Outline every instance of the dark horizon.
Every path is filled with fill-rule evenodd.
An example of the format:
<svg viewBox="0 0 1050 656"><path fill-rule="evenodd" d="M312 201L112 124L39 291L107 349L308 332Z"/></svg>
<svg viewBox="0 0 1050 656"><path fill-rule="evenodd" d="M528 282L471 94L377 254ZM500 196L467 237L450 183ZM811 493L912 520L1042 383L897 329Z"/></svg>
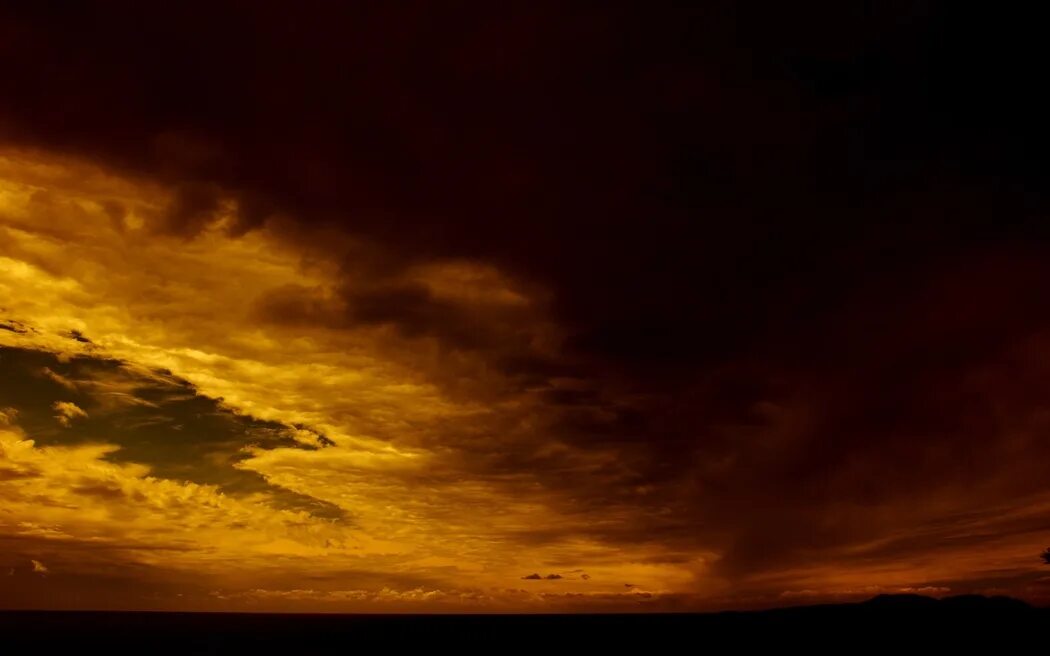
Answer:
<svg viewBox="0 0 1050 656"><path fill-rule="evenodd" d="M792 644L817 650L842 648L843 640L863 640L858 649L898 646L903 636L909 646L999 648L1038 638L1045 628L1050 609L1036 609L1014 599L981 597L957 598L939 601L914 595L881 596L861 603L799 607L760 611L727 611L711 613L661 613L485 614L330 614L176 613L73 611L0 611L0 630L12 634L14 647L23 644L107 649L109 653L130 653L146 647L159 653L213 653L230 648L255 653L328 653L338 648L373 646L386 648L440 643L470 651L506 641L508 635L517 636L519 648L542 642L565 648L611 649L617 651L640 648L675 648L700 636L711 645L729 641L737 647Z"/></svg>

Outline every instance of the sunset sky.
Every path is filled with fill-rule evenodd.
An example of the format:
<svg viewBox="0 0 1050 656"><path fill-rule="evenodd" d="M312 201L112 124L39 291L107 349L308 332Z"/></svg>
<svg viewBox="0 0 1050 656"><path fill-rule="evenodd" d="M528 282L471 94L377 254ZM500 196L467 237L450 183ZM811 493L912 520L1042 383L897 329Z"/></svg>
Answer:
<svg viewBox="0 0 1050 656"><path fill-rule="evenodd" d="M1042 94L1041 20L981 16L953 3L920 2L686 3L306 3L11 3L0 17L0 608L372 612L517 612L713 610L861 599L885 592L1006 594L1050 603L1050 570L1038 557L1050 544L1050 356L1049 103Z"/></svg>

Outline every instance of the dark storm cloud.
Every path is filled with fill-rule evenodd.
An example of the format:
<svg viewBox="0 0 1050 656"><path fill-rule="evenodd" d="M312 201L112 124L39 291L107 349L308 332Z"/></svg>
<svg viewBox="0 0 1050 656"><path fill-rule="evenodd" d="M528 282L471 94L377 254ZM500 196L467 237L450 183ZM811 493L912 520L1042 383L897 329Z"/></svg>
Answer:
<svg viewBox="0 0 1050 656"><path fill-rule="evenodd" d="M995 188L994 178L973 178L967 163L997 166L987 149L1019 150L1021 138L1041 140L1037 95L1023 96L1024 38L978 57L962 42L968 30L947 28L951 17L993 33L1004 26L967 16L967 10L893 6L868 11L859 3L817 3L822 20L809 21L810 12L729 8L716 3L693 9L567 10L543 3L499 8L340 9L314 4L290 25L280 12L233 3L210 7L207 22L188 6L171 10L161 22L139 4L117 4L106 10L78 7L10 11L4 54L51 72L46 77L13 65L4 110L7 139L79 150L175 182L178 191L164 226L184 236L201 229L225 193L247 207L247 225L278 214L310 225L333 224L383 244L384 263L447 256L484 257L554 285L562 318L578 329L577 346L634 366L688 367L770 338L763 326L795 307L808 315L835 304L894 248L892 268L920 261L932 250L954 249L961 237L942 243L943 230L954 229L964 238L1010 235L1009 220L996 227L965 201L940 199L964 186ZM413 290L395 286L358 297L361 320L392 321L417 334L447 315ZM1029 154L997 164L1035 174L1041 164ZM1003 109L979 90L984 82L1007 94L1016 110ZM454 325L441 334L450 340L469 338ZM234 46L229 34L252 35ZM915 203L934 205L916 217Z"/></svg>
<svg viewBox="0 0 1050 656"><path fill-rule="evenodd" d="M216 185L196 182L183 182L176 189L175 196L164 218L163 228L173 233L188 237L199 233L203 228L217 219L222 200L222 189Z"/></svg>
<svg viewBox="0 0 1050 656"><path fill-rule="evenodd" d="M401 335L408 338L432 337L450 348L472 351L478 350L512 354L527 351L529 334L523 324L528 318L528 309L517 307L469 307L436 297L424 284L416 282L385 281L381 278L363 284L347 285L330 298L319 290L296 286L273 290L259 299L258 312L259 319L278 323L316 325L345 329L357 326L391 326Z"/></svg>
<svg viewBox="0 0 1050 656"><path fill-rule="evenodd" d="M175 198L157 229L190 238L210 222L224 199L239 205L238 232L267 223L290 244L331 253L330 230L362 239L369 254L354 265L367 281L322 299L301 288L272 293L259 306L263 320L393 327L406 337L430 336L453 348L481 350L541 399L551 435L582 449L614 449L619 459L589 465L587 478L570 477L565 459L518 444L469 462L493 477L528 470L584 513L597 506L652 509L616 525L580 528L605 537L724 548L720 571L734 575L814 557L922 518L862 510L902 507L944 489L968 504L967 488L1004 501L1033 495L1047 479L1040 394L1047 382L1050 317L1038 292L1050 282L1043 199L1049 143L1039 16L996 17L952 3L819 2L788 5L709 3L589 9L546 3L336 8L312 3L292 20L282 10L237 3L167 9L162 20L142 3L4 9L1 38L0 136L11 143L75 152L175 186ZM397 277L411 265L444 258L479 259L552 291L551 313L570 336L561 358L537 356L516 337L514 311L473 313ZM176 477L192 454L219 448L230 431L264 436L273 428L222 415L211 400L190 396L171 403L215 437L156 461ZM127 458L158 453L174 426L149 424L159 439L122 445ZM566 389L550 380L569 375L590 384ZM137 396L161 404L166 390Z"/></svg>
<svg viewBox="0 0 1050 656"><path fill-rule="evenodd" d="M563 576L559 574L553 573L543 576L537 573L533 573L526 576L520 577L524 580L559 580L563 578Z"/></svg>

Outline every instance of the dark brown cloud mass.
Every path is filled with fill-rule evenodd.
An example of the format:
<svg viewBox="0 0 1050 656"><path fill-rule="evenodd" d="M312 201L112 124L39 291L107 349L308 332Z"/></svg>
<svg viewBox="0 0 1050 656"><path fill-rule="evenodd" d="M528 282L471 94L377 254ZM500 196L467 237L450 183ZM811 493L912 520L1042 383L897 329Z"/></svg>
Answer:
<svg viewBox="0 0 1050 656"><path fill-rule="evenodd" d="M1050 281L1046 220L1047 129L1039 16L975 10L956 2L776 3L207 3L20 4L0 9L0 137L6 147L87 160L123 178L169 190L145 221L152 240L193 246L218 226L234 241L264 233L323 282L248 286L250 325L293 340L334 339L319 359L356 353L337 336L366 332L371 347L458 408L405 419L361 392L359 406L337 415L393 448L439 453L440 464L401 479L423 494L467 481L514 494L538 494L561 514L554 524L537 511L502 537L527 548L573 539L645 551L633 567L682 565L673 593L720 595L718 603L768 603L783 591L799 598L908 587L1003 588L1026 594L1047 532L1050 310L1041 292ZM3 398L41 445L112 441L125 461L149 464L157 476L251 491L282 487L280 506L340 518L339 503L272 472L234 466L252 449L307 448L290 436L299 419L236 413L178 376L138 383L108 356L68 360L36 350L4 350ZM90 381L104 377L133 389L138 406L107 415ZM75 439L51 419L60 400L86 411ZM130 196L99 199L117 227L141 211ZM280 599L359 598L358 590L290 590ZM24 317L0 313L0 329L18 335L30 329ZM31 206L43 217L55 201L39 190ZM543 568L587 566L574 556ZM303 412L337 426L306 401Z"/></svg>

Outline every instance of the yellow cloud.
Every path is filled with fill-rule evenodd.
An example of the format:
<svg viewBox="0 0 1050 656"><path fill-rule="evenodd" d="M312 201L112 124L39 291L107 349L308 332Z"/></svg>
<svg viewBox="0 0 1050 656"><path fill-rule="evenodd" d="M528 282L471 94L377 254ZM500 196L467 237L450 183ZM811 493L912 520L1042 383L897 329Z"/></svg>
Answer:
<svg viewBox="0 0 1050 656"><path fill-rule="evenodd" d="M53 404L52 408L56 412L55 419L63 426L67 428L71 426L73 420L79 418L85 418L89 415L74 403L65 401L58 401Z"/></svg>
<svg viewBox="0 0 1050 656"><path fill-rule="evenodd" d="M578 511L529 472L488 472L485 462L514 453L561 461L577 475L617 467L612 453L578 451L544 436L545 421L532 393L514 386L481 355L466 349L451 352L436 340L375 321L284 321L260 315L260 305L308 293L323 318L338 310L339 294L358 283L344 263L288 244L277 225L232 237L222 219L191 241L155 230L172 193L157 184L115 175L88 163L31 152L0 151L0 317L19 329L0 330L0 346L45 350L62 358L103 357L121 361L144 377L176 375L233 411L284 425L301 448L268 449L246 444L238 467L292 492L338 506L348 518L341 522L276 508L265 493L233 497L212 486L157 478L144 465L116 462L116 445L39 446L12 427L0 434L0 534L31 536L52 545L83 543L107 545L132 562L191 571L214 579L217 588L251 590L264 578L292 581L306 574L339 577L341 572L369 572L369 600L386 590L423 590L417 585L381 585L380 580L428 581L429 590L486 589L484 595L532 605L549 593L622 594L627 579L649 590L691 590L704 559L662 559L667 549L654 543L618 544L593 536L603 526L622 521L618 509ZM520 333L527 348L553 354L559 336L543 312L544 294L485 264L447 260L404 270L391 284L423 289L435 302L462 309L468 318ZM40 374L68 390L92 394L106 413L148 403L120 378L68 379L46 371ZM569 570L587 567L593 578L568 577L554 590L534 590L524 597L499 591L536 568ZM71 438L87 413L70 401L60 401L53 408Z"/></svg>

